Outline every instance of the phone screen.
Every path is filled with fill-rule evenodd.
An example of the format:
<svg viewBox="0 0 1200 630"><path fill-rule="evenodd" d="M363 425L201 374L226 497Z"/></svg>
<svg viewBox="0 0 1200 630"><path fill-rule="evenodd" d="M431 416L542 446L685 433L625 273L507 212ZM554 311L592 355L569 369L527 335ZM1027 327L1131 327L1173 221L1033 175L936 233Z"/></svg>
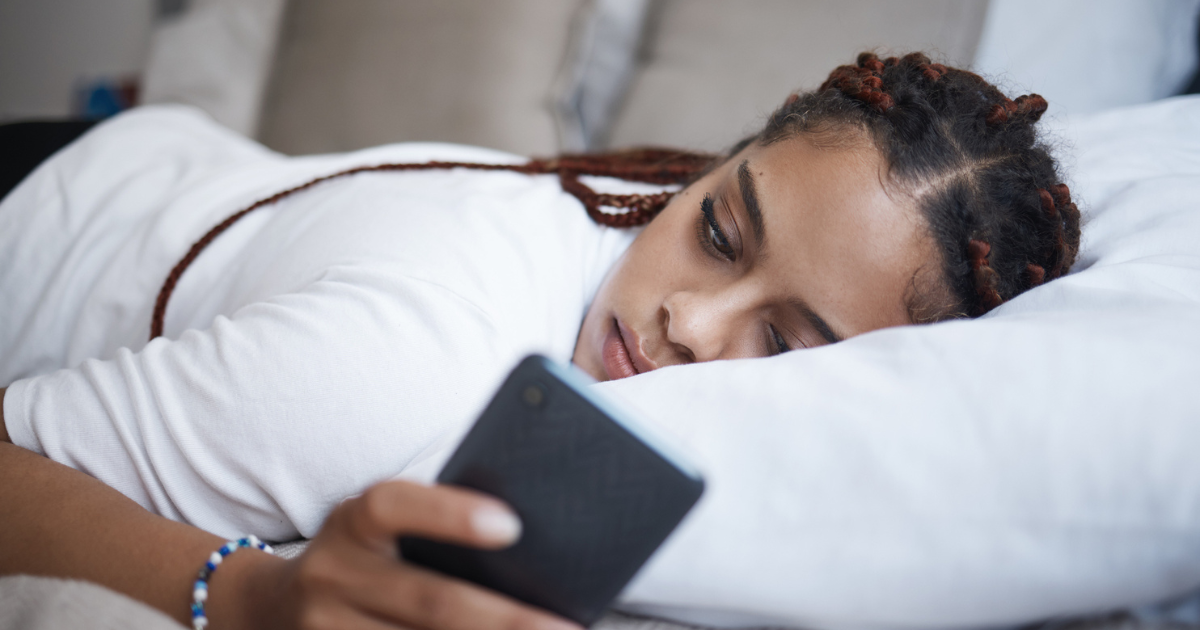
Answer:
<svg viewBox="0 0 1200 630"><path fill-rule="evenodd" d="M519 514L523 525L522 538L509 549L486 551L411 537L400 538L401 554L406 560L477 583L588 626L599 618L628 582L698 500L705 486L700 474L662 440L586 388L587 378L538 355L524 359L512 372L438 476L438 482L480 490L506 501Z"/></svg>

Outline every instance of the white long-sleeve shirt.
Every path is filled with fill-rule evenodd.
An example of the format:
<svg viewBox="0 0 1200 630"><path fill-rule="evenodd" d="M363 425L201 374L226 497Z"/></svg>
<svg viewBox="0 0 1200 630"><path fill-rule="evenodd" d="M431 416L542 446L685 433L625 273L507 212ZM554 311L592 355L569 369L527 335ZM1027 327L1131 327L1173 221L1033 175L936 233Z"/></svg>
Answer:
<svg viewBox="0 0 1200 630"><path fill-rule="evenodd" d="M251 532L276 541L314 533L333 504L379 480L397 475L437 439L470 423L510 368L529 351L569 361L583 313L606 271L627 247L634 233L597 226L554 177L458 170L362 174L324 184L253 212L216 240L186 271L168 306L164 337L147 343L153 303L168 272L196 239L221 220L252 202L325 174L368 163L429 161L519 162L522 158L483 149L433 144L392 145L343 155L286 158L221 128L191 109L156 106L133 111L101 125L42 165L0 204L0 386L9 385L3 413L12 441L97 477L155 512L228 536Z"/></svg>

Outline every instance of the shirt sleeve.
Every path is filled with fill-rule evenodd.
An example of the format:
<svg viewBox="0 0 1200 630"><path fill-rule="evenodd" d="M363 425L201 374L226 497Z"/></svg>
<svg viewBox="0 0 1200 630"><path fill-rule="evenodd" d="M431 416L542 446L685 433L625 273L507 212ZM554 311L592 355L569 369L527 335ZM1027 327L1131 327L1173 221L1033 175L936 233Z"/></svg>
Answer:
<svg viewBox="0 0 1200 630"><path fill-rule="evenodd" d="M99 478L156 513L229 537L252 533L273 541L315 535L329 510L339 501L403 470L408 462L443 435L473 419L514 359L514 351L499 346L492 321L480 307L440 285L386 271L336 268L302 290L243 307L228 317L218 317L208 330L187 330L178 340L157 339L137 353L122 349L112 360L88 360L79 366L13 383L3 409L15 443Z"/></svg>

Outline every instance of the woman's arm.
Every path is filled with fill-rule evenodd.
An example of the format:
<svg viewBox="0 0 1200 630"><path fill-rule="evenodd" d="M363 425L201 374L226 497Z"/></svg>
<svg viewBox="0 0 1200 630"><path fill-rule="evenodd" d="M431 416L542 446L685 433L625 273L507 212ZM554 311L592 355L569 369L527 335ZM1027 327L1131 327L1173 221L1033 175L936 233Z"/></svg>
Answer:
<svg viewBox="0 0 1200 630"><path fill-rule="evenodd" d="M96 479L6 442L0 447L0 503L6 507L0 513L0 575L25 574L75 578L95 582L149 604L189 625L190 585L204 560L225 541L213 535L154 515ZM224 628L241 627L231 617L245 615L242 590L259 591L254 575L283 562L260 552L238 551L212 580L212 621Z"/></svg>
<svg viewBox="0 0 1200 630"><path fill-rule="evenodd" d="M430 446L477 414L514 360L483 311L425 280L391 276L377 269L347 266L329 271L324 278L293 293L245 306L229 317L217 317L209 329L191 330L174 340L158 339L136 352L120 348L109 360L96 360L11 383L5 421L12 441L99 479L151 510L231 538L250 532L270 541L314 537L339 498L359 494L376 480L395 477ZM458 304L451 314L428 305L448 300Z"/></svg>
<svg viewBox="0 0 1200 630"><path fill-rule="evenodd" d="M194 574L212 551L225 542L212 534L154 516L98 480L8 443L0 445L0 503L6 507L0 513L0 574L29 574L83 579L95 582L152 605L179 620L189 623L190 587ZM214 578L213 589L224 588L243 579L240 575L261 564L276 561L265 554L240 552L230 559L228 579L219 583ZM232 602L237 593L221 595L214 589L214 614L223 613L221 602Z"/></svg>
<svg viewBox="0 0 1200 630"><path fill-rule="evenodd" d="M578 630L577 626L483 589L402 563L396 556L395 539L401 532L494 549L508 545L519 535L519 523L502 504L477 494L445 487L427 487L401 482L384 482L337 507L303 556L290 562L253 550L241 550L229 556L210 580L208 608L211 627L226 630L245 628L383 627L398 626L451 630L500 629ZM74 578L95 582L149 604L190 626L191 586L202 563L225 541L198 529L151 514L123 495L93 478L10 444L0 444L0 569L0 575L27 574Z"/></svg>

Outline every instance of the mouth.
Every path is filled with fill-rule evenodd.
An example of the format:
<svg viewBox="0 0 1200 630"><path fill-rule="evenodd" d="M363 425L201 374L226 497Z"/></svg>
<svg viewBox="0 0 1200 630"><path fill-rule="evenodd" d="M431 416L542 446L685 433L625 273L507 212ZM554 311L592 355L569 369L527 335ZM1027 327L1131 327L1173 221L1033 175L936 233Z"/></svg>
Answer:
<svg viewBox="0 0 1200 630"><path fill-rule="evenodd" d="M653 370L655 366L641 353L636 335L623 326L620 321L614 318L610 329L604 340L602 347L602 359L603 367L609 379L614 380L634 376L643 372Z"/></svg>

